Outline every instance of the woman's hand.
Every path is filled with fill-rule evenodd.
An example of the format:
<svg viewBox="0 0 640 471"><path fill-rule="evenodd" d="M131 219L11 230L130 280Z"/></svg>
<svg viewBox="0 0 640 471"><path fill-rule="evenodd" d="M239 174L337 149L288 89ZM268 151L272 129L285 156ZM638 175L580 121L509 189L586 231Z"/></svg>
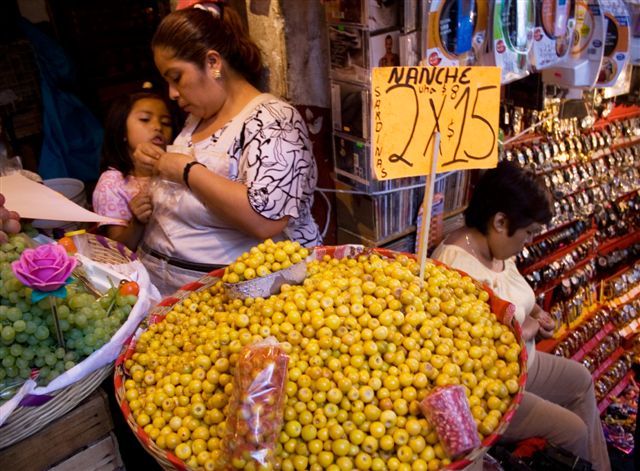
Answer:
<svg viewBox="0 0 640 471"><path fill-rule="evenodd" d="M14 234L20 232L21 227L19 222L20 218L18 214L14 211L10 211L5 208L4 205L5 200L4 196L0 193L0 243L7 242L9 234Z"/></svg>
<svg viewBox="0 0 640 471"><path fill-rule="evenodd" d="M154 175L158 159L165 153L164 149L151 143L142 143L137 146L133 153L134 167L146 176Z"/></svg>
<svg viewBox="0 0 640 471"><path fill-rule="evenodd" d="M536 319L529 315L527 315L522 325L522 336L523 340L528 341L534 339L540 329L540 324Z"/></svg>
<svg viewBox="0 0 640 471"><path fill-rule="evenodd" d="M175 153L164 153L156 160L155 169L155 173L165 179L171 181L181 184L183 183L183 172L186 164L194 160L193 157L185 154Z"/></svg>
<svg viewBox="0 0 640 471"><path fill-rule="evenodd" d="M532 317L538 321L540 327L538 333L539 336L546 339L552 337L555 330L555 323L550 315L545 311L541 308L538 307L538 309L534 309L530 315Z"/></svg>
<svg viewBox="0 0 640 471"><path fill-rule="evenodd" d="M153 211L153 206L150 191L146 188L134 196L129 203L129 208L136 219L143 224L147 224Z"/></svg>

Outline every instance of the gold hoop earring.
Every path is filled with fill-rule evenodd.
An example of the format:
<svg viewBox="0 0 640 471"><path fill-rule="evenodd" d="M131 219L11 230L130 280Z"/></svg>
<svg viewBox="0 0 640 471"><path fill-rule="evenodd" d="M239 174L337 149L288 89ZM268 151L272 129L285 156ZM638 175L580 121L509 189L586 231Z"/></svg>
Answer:
<svg viewBox="0 0 640 471"><path fill-rule="evenodd" d="M213 69L213 78L217 80L219 80L223 77L222 76L220 69Z"/></svg>

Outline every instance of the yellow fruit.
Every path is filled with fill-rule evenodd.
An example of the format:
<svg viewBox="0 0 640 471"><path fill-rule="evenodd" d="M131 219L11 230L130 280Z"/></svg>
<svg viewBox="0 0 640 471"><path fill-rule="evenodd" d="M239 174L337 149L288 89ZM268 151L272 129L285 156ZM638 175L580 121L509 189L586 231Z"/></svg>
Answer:
<svg viewBox="0 0 640 471"><path fill-rule="evenodd" d="M308 263L306 280L300 285L283 285L280 292L266 299L230 300L225 296L223 282L190 294L139 338L135 353L126 363L130 376L125 383L125 397L136 419L160 448L174 451L186 464L213 470L225 441L225 423L234 389L237 361L243 347L273 335L289 356L288 378L284 385L284 417L273 465L282 469L436 469L450 462L430 425L421 415L419 403L435 385L463 384L480 434L496 428L518 387L520 345L505 327L497 323L486 302L488 296L468 278L428 262L424 286L417 280L418 264L404 255L393 261L375 254L340 260L326 258ZM307 257L309 252L292 242L266 241L243 255L225 270L224 282L264 275ZM235 469L261 469L246 455L231 461Z"/></svg>

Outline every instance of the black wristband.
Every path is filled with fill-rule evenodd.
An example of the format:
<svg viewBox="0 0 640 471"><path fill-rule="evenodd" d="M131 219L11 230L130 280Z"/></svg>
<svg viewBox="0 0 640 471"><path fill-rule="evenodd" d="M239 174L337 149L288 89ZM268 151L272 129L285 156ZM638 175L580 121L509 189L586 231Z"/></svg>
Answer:
<svg viewBox="0 0 640 471"><path fill-rule="evenodd" d="M206 167L205 165L200 162L196 161L191 161L186 164L183 170L183 180L188 189L191 189L189 183L189 174L191 170L191 168L195 165L202 165L200 166Z"/></svg>

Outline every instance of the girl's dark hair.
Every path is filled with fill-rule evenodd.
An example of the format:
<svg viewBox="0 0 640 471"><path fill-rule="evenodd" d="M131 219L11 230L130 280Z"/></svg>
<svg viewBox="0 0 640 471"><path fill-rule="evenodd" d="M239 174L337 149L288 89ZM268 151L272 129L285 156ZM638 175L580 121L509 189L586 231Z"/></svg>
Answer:
<svg viewBox="0 0 640 471"><path fill-rule="evenodd" d="M115 100L110 107L105 119L104 128L104 134L100 166L100 174L110 167L118 170L124 175L128 175L133 169L133 163L129 151L128 142L126 141L127 133L127 119L135 103L140 100L145 99L156 99L164 102L167 107L167 110L171 110L170 106L165 99L155 93L142 91L123 96ZM172 133L175 134L176 127L174 118L172 114Z"/></svg>
<svg viewBox="0 0 640 471"><path fill-rule="evenodd" d="M246 80L255 85L259 81L263 68L261 54L258 47L249 36L237 13L231 8L225 7L222 19L205 10L192 8L175 11L164 18L156 30L151 43L152 48L166 48L173 51L175 58L190 62L203 69L205 65L206 54L210 50L216 50L233 69L242 75Z"/></svg>
<svg viewBox="0 0 640 471"><path fill-rule="evenodd" d="M526 227L535 222L542 224L548 223L552 218L551 203L551 196L533 173L522 169L513 162L501 161L495 169L488 170L482 175L475 188L465 213L465 223L467 227L474 228L486 235L491 218L499 212L505 213L508 221L508 233L510 237L517 230Z"/></svg>

